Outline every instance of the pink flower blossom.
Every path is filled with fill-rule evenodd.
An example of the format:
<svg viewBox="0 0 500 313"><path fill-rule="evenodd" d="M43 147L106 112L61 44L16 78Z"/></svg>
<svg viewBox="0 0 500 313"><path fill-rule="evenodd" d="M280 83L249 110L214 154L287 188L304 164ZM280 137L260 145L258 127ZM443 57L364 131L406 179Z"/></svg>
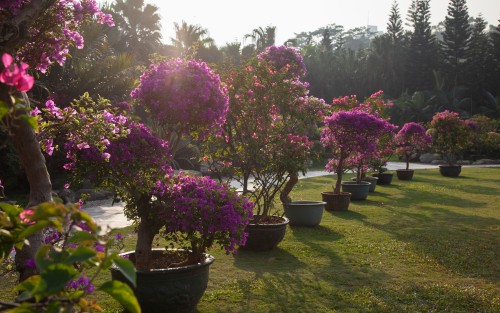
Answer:
<svg viewBox="0 0 500 313"><path fill-rule="evenodd" d="M13 59L11 55L7 53L3 53L2 60L4 67L3 71L0 74L0 82L13 87L17 90L23 92L29 91L33 86L34 82L34 78L26 73L26 70L29 66L25 63L17 64L13 64Z"/></svg>

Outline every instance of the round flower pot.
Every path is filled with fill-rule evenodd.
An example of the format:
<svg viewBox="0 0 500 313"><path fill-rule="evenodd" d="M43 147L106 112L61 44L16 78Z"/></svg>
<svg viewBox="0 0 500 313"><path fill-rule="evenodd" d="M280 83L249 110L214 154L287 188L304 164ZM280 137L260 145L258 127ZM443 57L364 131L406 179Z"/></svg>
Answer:
<svg viewBox="0 0 500 313"><path fill-rule="evenodd" d="M286 204L284 208L286 217L289 219L289 224L292 226L316 226L320 224L325 206L326 202L318 201L314 201L303 200L299 201L294 201Z"/></svg>
<svg viewBox="0 0 500 313"><path fill-rule="evenodd" d="M412 169L407 169L409 170L403 169L399 169L395 171L397 172L396 173L399 180L401 180L407 181L408 180L412 180L414 174L414 170Z"/></svg>
<svg viewBox="0 0 500 313"><path fill-rule="evenodd" d="M332 192L322 192L322 199L325 203L326 201L325 208L328 211L347 211L349 206L351 197L351 193L346 192L342 192L339 194L335 194Z"/></svg>
<svg viewBox="0 0 500 313"><path fill-rule="evenodd" d="M375 173L377 174L372 174L373 177L377 177L378 179L377 184L380 185L390 185L392 181L393 175L393 173Z"/></svg>
<svg viewBox="0 0 500 313"><path fill-rule="evenodd" d="M209 274L209 266L214 262L214 257L205 253L205 259L203 263L178 267L147 270L137 270L136 275L137 285L135 289L126 278L121 273L117 268L111 268L111 272L112 278L128 284L134 291L143 312L150 312L154 313L167 312L195 312L198 303L202 297L207 287ZM122 257L127 257L134 263L136 253L132 251L121 254ZM164 249L153 249L153 258L159 258L166 250Z"/></svg>
<svg viewBox="0 0 500 313"><path fill-rule="evenodd" d="M365 181L361 181L359 184L351 181L341 182L342 187L342 191L351 193L351 200L366 200L367 197L369 192L370 184L370 183Z"/></svg>
<svg viewBox="0 0 500 313"><path fill-rule="evenodd" d="M256 224L251 221L246 227L245 230L248 234L247 240L244 246L240 246L239 250L240 249L244 250L259 251L266 251L274 249L283 239L285 235L286 231L286 227L290 220L286 217L281 217L275 216L272 218L278 221L276 222L264 222ZM257 217L259 216L254 216L254 220Z"/></svg>
<svg viewBox="0 0 500 313"><path fill-rule="evenodd" d="M457 177L460 175L461 171L461 165L440 165L439 168L440 173L442 176L449 177Z"/></svg>
<svg viewBox="0 0 500 313"><path fill-rule="evenodd" d="M379 177L375 177L371 176L373 177L363 177L362 180L370 183L369 192L374 192L377 184L378 178ZM354 177L350 179L353 181L357 180L356 179L356 177Z"/></svg>

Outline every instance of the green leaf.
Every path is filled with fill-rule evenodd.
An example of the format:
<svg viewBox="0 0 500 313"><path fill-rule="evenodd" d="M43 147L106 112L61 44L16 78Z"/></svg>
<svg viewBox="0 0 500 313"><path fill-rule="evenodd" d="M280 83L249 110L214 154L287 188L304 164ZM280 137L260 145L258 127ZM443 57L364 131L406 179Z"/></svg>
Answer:
<svg viewBox="0 0 500 313"><path fill-rule="evenodd" d="M127 310L132 313L140 313L141 311L139 304L136 298L132 289L128 285L124 283L119 281L113 280L114 281L109 281L103 284L99 289L107 293L117 301Z"/></svg>
<svg viewBox="0 0 500 313"><path fill-rule="evenodd" d="M97 240L95 236L85 231L78 231L72 236L68 239L68 243L80 243L86 241L95 241Z"/></svg>
<svg viewBox="0 0 500 313"><path fill-rule="evenodd" d="M58 302L51 302L48 306L45 312L48 313L59 313L60 311L61 304L58 300Z"/></svg>
<svg viewBox="0 0 500 313"><path fill-rule="evenodd" d="M92 249L87 247L80 247L73 251L72 251L70 255L66 261L67 264L70 265L77 262L82 262L87 260L95 256L96 252Z"/></svg>
<svg viewBox="0 0 500 313"><path fill-rule="evenodd" d="M37 311L32 307L31 307L29 303L23 303L22 305L13 309L11 309L7 312L12 313L36 313Z"/></svg>
<svg viewBox="0 0 500 313"><path fill-rule="evenodd" d="M37 252L35 256L35 262L38 269L43 270L47 267L52 263L47 257L48 257L48 253L51 247L47 245L43 245Z"/></svg>
<svg viewBox="0 0 500 313"><path fill-rule="evenodd" d="M19 236L20 239L26 238L31 235L42 230L43 229L53 225L53 223L52 221L44 220L43 221L39 221L25 229Z"/></svg>
<svg viewBox="0 0 500 313"><path fill-rule="evenodd" d="M36 131L38 131L38 121L36 117L24 114L22 115L20 115L19 118L25 122L33 129Z"/></svg>
<svg viewBox="0 0 500 313"><path fill-rule="evenodd" d="M0 203L0 209L5 212L10 216L17 216L23 209L20 207L19 206L6 203Z"/></svg>
<svg viewBox="0 0 500 313"><path fill-rule="evenodd" d="M77 221L81 220L85 221L90 230L94 232L97 230L97 226L91 216L86 212L78 211L78 212L72 215L72 219Z"/></svg>
<svg viewBox="0 0 500 313"><path fill-rule="evenodd" d="M65 264L57 263L48 266L45 271L40 274L41 278L45 281L47 285L44 291L45 294L55 293L60 291L64 289L67 283L78 275L78 272L73 266Z"/></svg>
<svg viewBox="0 0 500 313"><path fill-rule="evenodd" d="M18 284L15 288L15 291L28 291L27 296L29 299L31 291L34 290L39 283L40 281L40 276L38 275L33 275L35 276L31 276L22 282ZM19 297L18 297L22 302L24 298Z"/></svg>
<svg viewBox="0 0 500 313"><path fill-rule="evenodd" d="M0 101L0 120L5 116L7 115L9 111L9 107L7 103L4 101Z"/></svg>
<svg viewBox="0 0 500 313"><path fill-rule="evenodd" d="M133 264L130 260L122 258L117 255L113 257L113 262L119 269L122 274L131 282L134 287L136 287L136 272L135 268Z"/></svg>
<svg viewBox="0 0 500 313"><path fill-rule="evenodd" d="M64 205L58 203L50 202L45 202L36 207L35 211L32 217L32 219L37 220L43 220L54 217L58 217L62 216L65 209Z"/></svg>

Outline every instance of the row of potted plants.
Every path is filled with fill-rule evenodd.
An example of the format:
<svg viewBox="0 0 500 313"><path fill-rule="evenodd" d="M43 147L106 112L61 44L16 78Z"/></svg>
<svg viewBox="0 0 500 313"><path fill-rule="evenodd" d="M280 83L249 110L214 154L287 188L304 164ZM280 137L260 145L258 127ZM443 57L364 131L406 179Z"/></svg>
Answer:
<svg viewBox="0 0 500 313"><path fill-rule="evenodd" d="M359 103L354 96L335 99L331 106L322 100L308 96L308 85L300 80L306 73L301 55L293 48L272 46L243 66L222 70L222 79L202 61L174 59L152 64L140 78L139 86L132 91L133 105L114 106L105 99L94 100L85 94L69 107L60 110L52 100L47 101L44 108L32 110L30 114L40 125L38 137L47 155L51 155L57 145L65 151L68 161L64 166L72 175L75 184L90 179L96 186L111 190L126 203L125 215L136 223L137 243L134 251L127 254L137 269L137 280L135 285L117 271L113 277L131 284L144 311L152 312L164 310L159 304L159 299L174 299L179 311L193 310L206 287L208 276L208 266L213 260L206 252L215 245L223 247L230 254L240 247L263 250L271 249L283 238L288 220L281 214L276 214L275 199L279 198L288 216L293 205L306 205L309 201L295 202L289 196L301 173L307 170L306 161L314 155L312 137L320 135L322 145L333 155L326 166L328 170L337 174L333 195L341 195L342 176L348 169L357 172L356 182L368 190L368 183L362 184L363 175L374 160L383 163L389 157L391 144L396 143L403 154L408 156L430 142L420 125L405 125L394 141L391 137L396 128L387 118L386 110L391 104L384 101L381 91ZM220 178L239 180L243 186L242 195L235 192L229 186L206 177L192 177L182 174L174 174L172 156L183 137L198 141L203 148L206 161ZM152 289L150 295L143 291L152 285L149 279L174 267L178 273L193 268L204 268L195 288L199 294L187 296L182 290L167 290L164 283ZM172 243L171 249L164 249L161 254L151 248L154 236L162 236ZM280 232L273 240L268 233L260 236L258 230L266 225L279 226ZM443 130L439 123L446 115L431 123L438 141ZM147 112L139 123L130 107L138 107ZM348 205L354 192L350 191L342 201ZM155 133L146 125L153 125L162 130ZM253 178L254 189L249 186L249 179ZM359 200L367 196L355 195Z"/></svg>

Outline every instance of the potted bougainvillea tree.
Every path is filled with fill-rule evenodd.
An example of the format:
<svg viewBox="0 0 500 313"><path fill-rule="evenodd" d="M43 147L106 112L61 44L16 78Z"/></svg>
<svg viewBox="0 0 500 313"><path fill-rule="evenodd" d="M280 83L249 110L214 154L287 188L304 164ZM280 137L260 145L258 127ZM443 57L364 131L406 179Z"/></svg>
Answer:
<svg viewBox="0 0 500 313"><path fill-rule="evenodd" d="M440 172L443 176L456 177L460 175L461 169L461 165L457 164L456 162L463 152L472 145L471 137L472 133L470 128L467 125L464 120L461 120L458 113L446 110L446 111L436 113L430 123L430 127L429 132L433 139L433 145L447 163L447 165L439 165Z"/></svg>
<svg viewBox="0 0 500 313"><path fill-rule="evenodd" d="M331 202L331 210L347 210L351 197L351 192L345 192L341 193L342 179L344 173L349 169L353 169L361 163L360 158L366 160L375 155L379 138L385 133L393 131L396 127L383 119L356 108L348 111L338 111L329 116L324 119L325 127L321 134L322 143L330 152L333 156L326 165L326 169L337 174L337 179L333 189L333 193L327 194L323 193L325 199L332 199L326 203ZM366 183L362 191L355 197L359 200L367 197L370 183ZM361 183L361 176L358 181Z"/></svg>
<svg viewBox="0 0 500 313"><path fill-rule="evenodd" d="M288 195L298 181L299 173L306 170L306 162L310 156L310 148L312 144L308 137L307 128L317 118L315 106L322 103L307 97L307 84L299 81L306 71L300 54L294 48L270 46L256 58L251 59L248 63L235 68L227 69L225 76L230 102L229 114L220 134L213 137L206 147L206 160L214 172L221 172L226 176L240 182L243 194L248 195L255 204L255 216L247 228L249 236L244 249L267 250L274 248L284 237L288 218L282 216L275 206L275 199L279 197L284 205L291 202ZM276 236L260 235L262 229L275 229Z"/></svg>
<svg viewBox="0 0 500 313"><path fill-rule="evenodd" d="M398 179L403 180L411 180L414 174L414 170L409 168L409 162L414 155L419 152L424 151L432 145L432 137L428 135L425 128L419 124L414 122L410 122L403 125L403 126L395 136L395 140L397 147L396 153L402 157L406 163L406 168L396 170Z"/></svg>
<svg viewBox="0 0 500 313"><path fill-rule="evenodd" d="M134 263L137 268L137 285L134 290L144 311L161 312L166 310L187 311L194 310L207 285L208 269L214 258L205 252L214 245L224 246L228 252L235 251L237 245L246 243L244 229L251 215L252 204L225 185L220 185L207 178L174 175L171 165L170 143L153 135L146 126L114 112L106 100L101 99L96 103L88 97L83 97L72 107L62 110L50 103L44 111L54 119L61 119L62 133L67 134L65 148L70 161L65 167L73 172L76 177L89 178L97 185L113 190L119 198L125 202L125 215L136 223L137 235L136 250L126 254ZM208 128L224 121L224 116L227 110L227 98L217 75L202 62L174 59L151 67L141 77L140 84L132 93L133 97L160 121L175 123L169 115L161 112L173 110L178 118L179 130L184 133L196 133L196 138L203 138L206 134L204 127ZM156 235L163 235L171 241L173 247L185 249L164 249L160 252L151 248L153 240ZM175 98L184 85L186 93L179 103L150 94L165 92ZM78 126L81 120L100 122L92 131ZM171 288L172 283L193 286L185 289ZM119 272L111 271L115 278L126 280ZM151 279L162 281L159 286L152 283ZM197 89L199 93L191 91L189 87ZM161 89L154 89L158 85L163 85ZM172 274L181 280L172 279ZM188 278L197 277L193 282Z"/></svg>

